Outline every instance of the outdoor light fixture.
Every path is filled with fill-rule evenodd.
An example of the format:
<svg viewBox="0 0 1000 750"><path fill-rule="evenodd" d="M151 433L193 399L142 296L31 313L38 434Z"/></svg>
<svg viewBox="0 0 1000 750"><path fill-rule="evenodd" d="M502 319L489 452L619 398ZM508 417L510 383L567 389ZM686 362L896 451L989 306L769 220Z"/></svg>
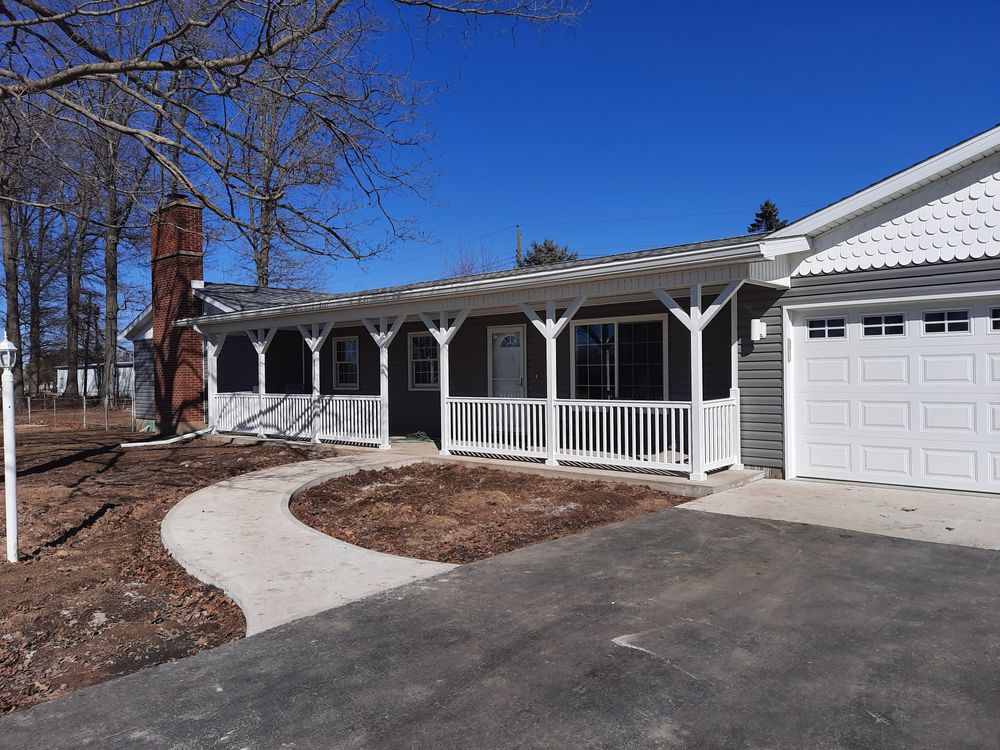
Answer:
<svg viewBox="0 0 1000 750"><path fill-rule="evenodd" d="M3 439L4 447L4 478L6 519L7 561L18 562L18 534L16 480L16 460L14 410L14 376L13 369L16 364L18 351L15 345L4 336L0 344L0 367L3 371L2 376Z"/></svg>
<svg viewBox="0 0 1000 750"><path fill-rule="evenodd" d="M12 370L16 364L18 351L15 345L7 339L6 334L1 342L0 340L0 368L7 370Z"/></svg>

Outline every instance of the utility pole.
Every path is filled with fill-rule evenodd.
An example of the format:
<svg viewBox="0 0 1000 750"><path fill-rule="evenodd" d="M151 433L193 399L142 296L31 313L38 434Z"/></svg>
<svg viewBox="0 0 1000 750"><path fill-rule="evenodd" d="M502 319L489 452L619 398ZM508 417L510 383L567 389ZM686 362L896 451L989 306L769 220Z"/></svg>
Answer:
<svg viewBox="0 0 1000 750"><path fill-rule="evenodd" d="M516 224L516 267L521 268L523 263L522 242L522 234L520 226Z"/></svg>

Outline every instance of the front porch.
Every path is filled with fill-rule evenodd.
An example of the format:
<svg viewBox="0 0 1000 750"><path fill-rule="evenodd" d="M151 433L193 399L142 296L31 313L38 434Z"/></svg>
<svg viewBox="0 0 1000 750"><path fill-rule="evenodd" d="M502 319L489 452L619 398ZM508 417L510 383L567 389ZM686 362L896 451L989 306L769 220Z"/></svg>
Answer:
<svg viewBox="0 0 1000 750"><path fill-rule="evenodd" d="M209 425L219 432L339 443L390 449L390 436L420 431L438 438L441 454L543 462L551 466L596 467L655 473L677 473L699 482L719 469L742 469L740 438L741 397L737 374L740 342L737 294L745 278L722 285L693 284L680 290L653 289L644 294L577 296L533 304L522 302L475 307L464 299L433 315L394 306L359 316L355 313L254 321L258 328L210 328L202 317L198 329L206 341Z"/></svg>

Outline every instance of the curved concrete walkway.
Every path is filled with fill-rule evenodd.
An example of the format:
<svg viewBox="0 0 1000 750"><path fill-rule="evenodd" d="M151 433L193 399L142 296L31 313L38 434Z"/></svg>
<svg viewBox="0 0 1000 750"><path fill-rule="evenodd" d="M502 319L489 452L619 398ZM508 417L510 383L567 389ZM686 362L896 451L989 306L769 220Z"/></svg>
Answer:
<svg viewBox="0 0 1000 750"><path fill-rule="evenodd" d="M288 464L235 477L199 490L180 501L162 521L161 532L165 546L187 571L201 580L222 588L241 608L247 620L247 636L388 589L453 569L453 565L380 553L337 540L303 524L291 514L287 504L294 491L360 470L403 466L421 460L413 457L389 459L384 455L364 454Z"/></svg>

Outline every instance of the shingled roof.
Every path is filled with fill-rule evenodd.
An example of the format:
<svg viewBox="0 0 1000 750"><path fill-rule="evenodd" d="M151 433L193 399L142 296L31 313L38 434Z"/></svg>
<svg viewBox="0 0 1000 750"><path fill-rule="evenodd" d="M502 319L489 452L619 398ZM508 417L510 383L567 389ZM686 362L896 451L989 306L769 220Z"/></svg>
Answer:
<svg viewBox="0 0 1000 750"><path fill-rule="evenodd" d="M304 290L205 282L202 296L225 306L232 312L245 312L313 302L333 301L358 295L358 291L335 293L327 293ZM504 279L509 277L526 276L542 271L598 266L610 260L640 259L727 247L737 244L764 239L766 233L751 235L744 235L624 253L611 254L561 263L505 270L455 277L447 280L457 283L478 280ZM443 283L441 279L394 286L363 290L363 294L380 295L435 287Z"/></svg>

